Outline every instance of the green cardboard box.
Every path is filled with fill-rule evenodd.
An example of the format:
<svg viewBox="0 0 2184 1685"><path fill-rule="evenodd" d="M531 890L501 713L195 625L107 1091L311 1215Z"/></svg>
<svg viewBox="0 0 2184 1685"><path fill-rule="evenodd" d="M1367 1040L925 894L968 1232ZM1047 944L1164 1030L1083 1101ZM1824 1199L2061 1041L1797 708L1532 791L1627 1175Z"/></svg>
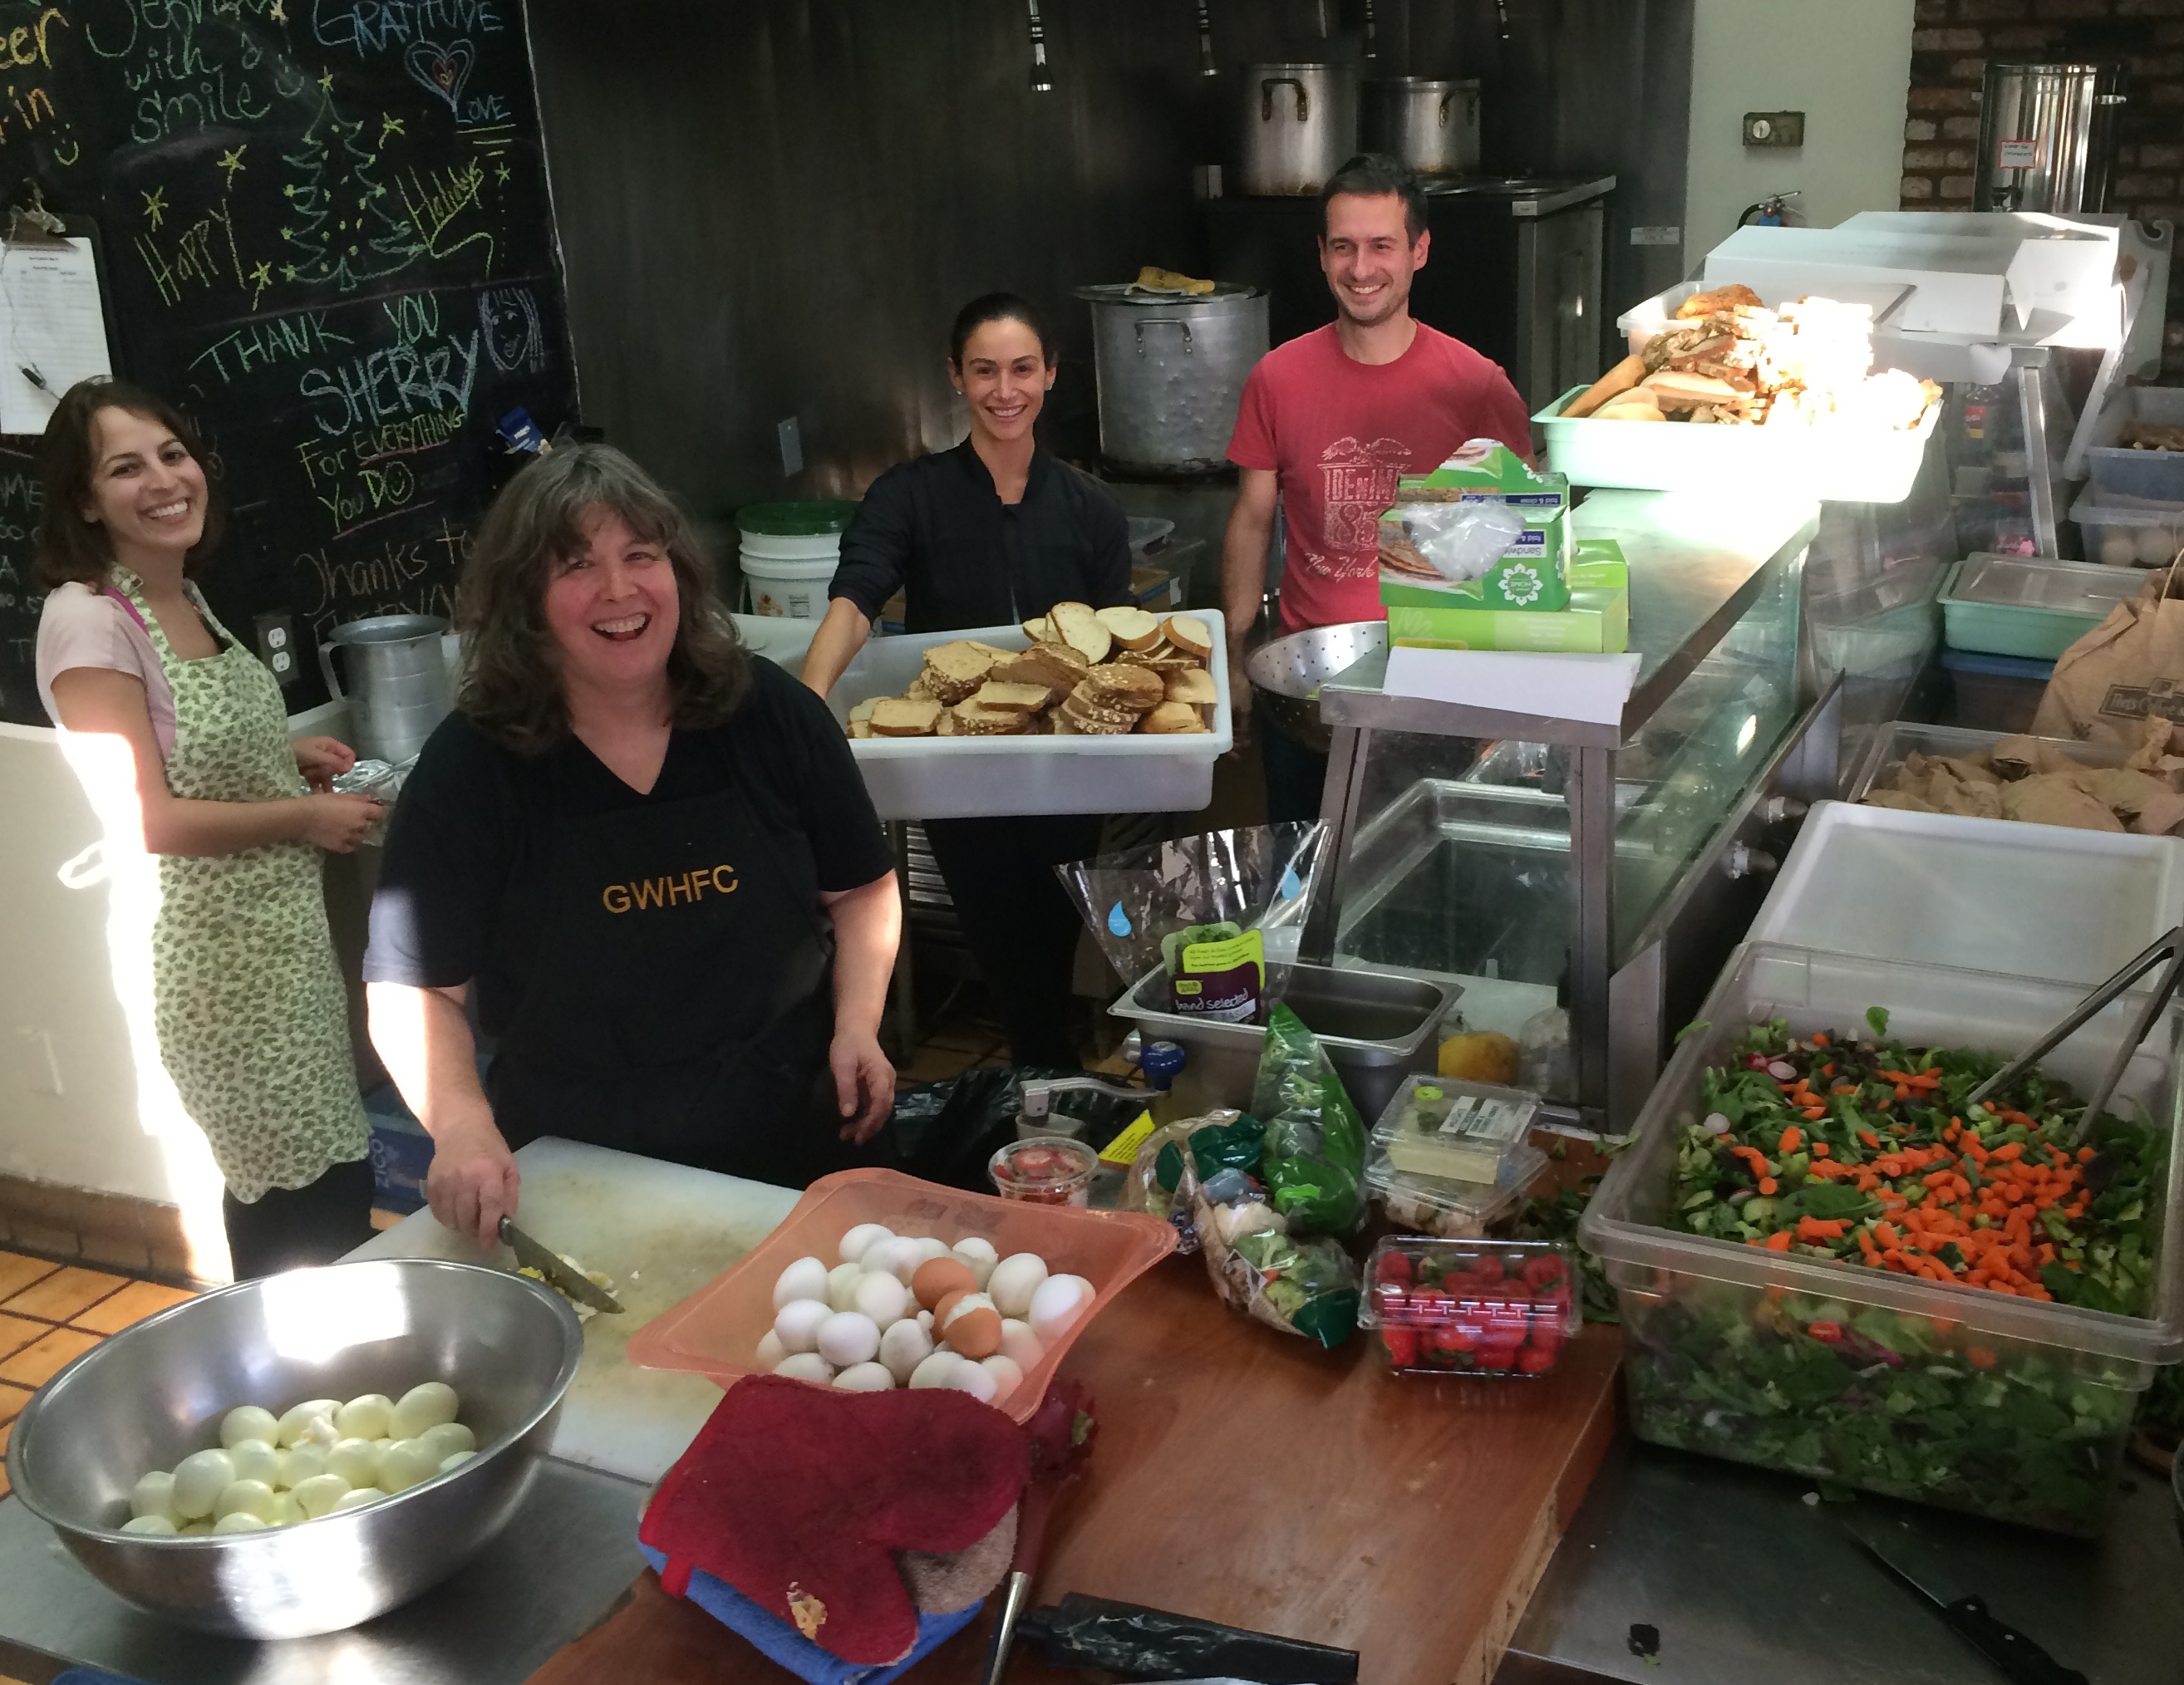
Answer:
<svg viewBox="0 0 2184 1685"><path fill-rule="evenodd" d="M1403 476L1399 481L1397 502L1380 516L1382 602L1394 607L1400 599L1390 592L1437 592L1437 606L1480 612L1554 613L1567 608L1572 543L1568 524L1568 483L1563 475L1529 470L1514 453L1496 441L1470 441L1444 464L1425 475ZM1522 514L1526 527L1481 577L1454 582L1438 576L1424 557L1436 516L1445 516L1450 506L1479 503L1502 503Z"/></svg>
<svg viewBox="0 0 2184 1685"><path fill-rule="evenodd" d="M1448 593L1405 585L1382 584L1391 642L1411 647L1555 653L1618 653L1627 649L1629 638L1628 567L1618 545L1609 540L1580 539L1569 570L1569 603L1564 609L1551 612L1502 610L1451 605Z"/></svg>

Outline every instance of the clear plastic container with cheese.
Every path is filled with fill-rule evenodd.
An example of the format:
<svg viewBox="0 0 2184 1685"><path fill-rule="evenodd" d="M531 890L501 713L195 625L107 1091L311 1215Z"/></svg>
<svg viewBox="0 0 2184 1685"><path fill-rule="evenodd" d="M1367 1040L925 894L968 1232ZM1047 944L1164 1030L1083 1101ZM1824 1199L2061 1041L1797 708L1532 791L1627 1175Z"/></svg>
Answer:
<svg viewBox="0 0 2184 1685"><path fill-rule="evenodd" d="M1372 1138L1374 1148L1399 1174L1489 1184L1502 1182L1504 1162L1524 1148L1541 1104L1540 1096L1529 1090L1439 1076L1414 1075L1406 1078L1375 1125Z"/></svg>

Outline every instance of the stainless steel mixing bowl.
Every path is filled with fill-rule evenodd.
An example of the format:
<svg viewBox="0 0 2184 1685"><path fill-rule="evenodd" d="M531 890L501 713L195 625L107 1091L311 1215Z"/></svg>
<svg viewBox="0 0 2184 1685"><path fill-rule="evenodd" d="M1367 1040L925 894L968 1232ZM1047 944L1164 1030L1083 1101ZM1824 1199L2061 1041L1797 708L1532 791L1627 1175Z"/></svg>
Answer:
<svg viewBox="0 0 2184 1685"><path fill-rule="evenodd" d="M504 1526L516 1510L546 1449L582 1351L582 1326L568 1304L544 1285L496 1270L440 1261L382 1260L302 1271L220 1289L170 1309L105 1341L55 1376L20 1413L8 1451L13 1491L107 1588L143 1610L210 1632L259 1638L298 1638L348 1627L406 1601L454 1572ZM453 1385L479 1450L457 1469L379 1503L279 1529L194 1539L122 1533L135 1480L218 1443L218 1424L230 1408L254 1403L279 1412L304 1399L382 1393L393 1398L431 1378Z"/></svg>
<svg viewBox="0 0 2184 1685"><path fill-rule="evenodd" d="M1332 731L1321 720L1317 698L1320 686L1368 654L1385 648L1387 630L1385 620L1319 626L1274 639L1251 653L1245 669L1253 690L1253 711L1275 725L1291 738L1322 754L1330 748Z"/></svg>

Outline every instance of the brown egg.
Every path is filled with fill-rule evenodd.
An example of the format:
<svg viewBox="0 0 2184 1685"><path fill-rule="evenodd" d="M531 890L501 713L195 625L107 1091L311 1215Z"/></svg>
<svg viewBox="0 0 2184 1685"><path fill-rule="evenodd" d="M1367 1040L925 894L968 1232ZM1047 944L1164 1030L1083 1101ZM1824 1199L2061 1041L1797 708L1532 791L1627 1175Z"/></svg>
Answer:
<svg viewBox="0 0 2184 1685"><path fill-rule="evenodd" d="M941 1295L932 1309L934 1337L937 1340L948 1315L958 1301L967 1295L972 1289L958 1287L951 1289Z"/></svg>
<svg viewBox="0 0 2184 1685"><path fill-rule="evenodd" d="M912 1276L911 1288L921 1307L935 1310L950 1293L977 1290L975 1273L960 1260L951 1257L933 1258L922 1263Z"/></svg>
<svg viewBox="0 0 2184 1685"><path fill-rule="evenodd" d="M1000 1313L988 1303L961 1306L945 1326L945 1344L968 1360L978 1360L992 1355L1000 1349L1002 1331Z"/></svg>

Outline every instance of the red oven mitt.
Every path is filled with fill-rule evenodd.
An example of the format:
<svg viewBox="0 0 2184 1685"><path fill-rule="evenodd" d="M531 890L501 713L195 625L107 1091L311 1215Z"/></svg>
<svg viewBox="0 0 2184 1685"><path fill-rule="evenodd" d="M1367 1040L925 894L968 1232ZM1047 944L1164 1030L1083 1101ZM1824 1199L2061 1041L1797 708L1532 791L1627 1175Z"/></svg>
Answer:
<svg viewBox="0 0 2184 1685"><path fill-rule="evenodd" d="M872 1393L840 1392L777 1376L755 1376L733 1386L691 1446L662 1480L638 1530L641 1542L669 1558L661 1578L669 1593L683 1595L694 1570L710 1573L844 1661L878 1666L906 1657L916 1640L919 1616L894 1560L896 1551L944 1554L964 1550L989 1535L1018 1501L1028 1477L1029 1445L1024 1432L1002 1413L962 1393L938 1388Z"/></svg>

